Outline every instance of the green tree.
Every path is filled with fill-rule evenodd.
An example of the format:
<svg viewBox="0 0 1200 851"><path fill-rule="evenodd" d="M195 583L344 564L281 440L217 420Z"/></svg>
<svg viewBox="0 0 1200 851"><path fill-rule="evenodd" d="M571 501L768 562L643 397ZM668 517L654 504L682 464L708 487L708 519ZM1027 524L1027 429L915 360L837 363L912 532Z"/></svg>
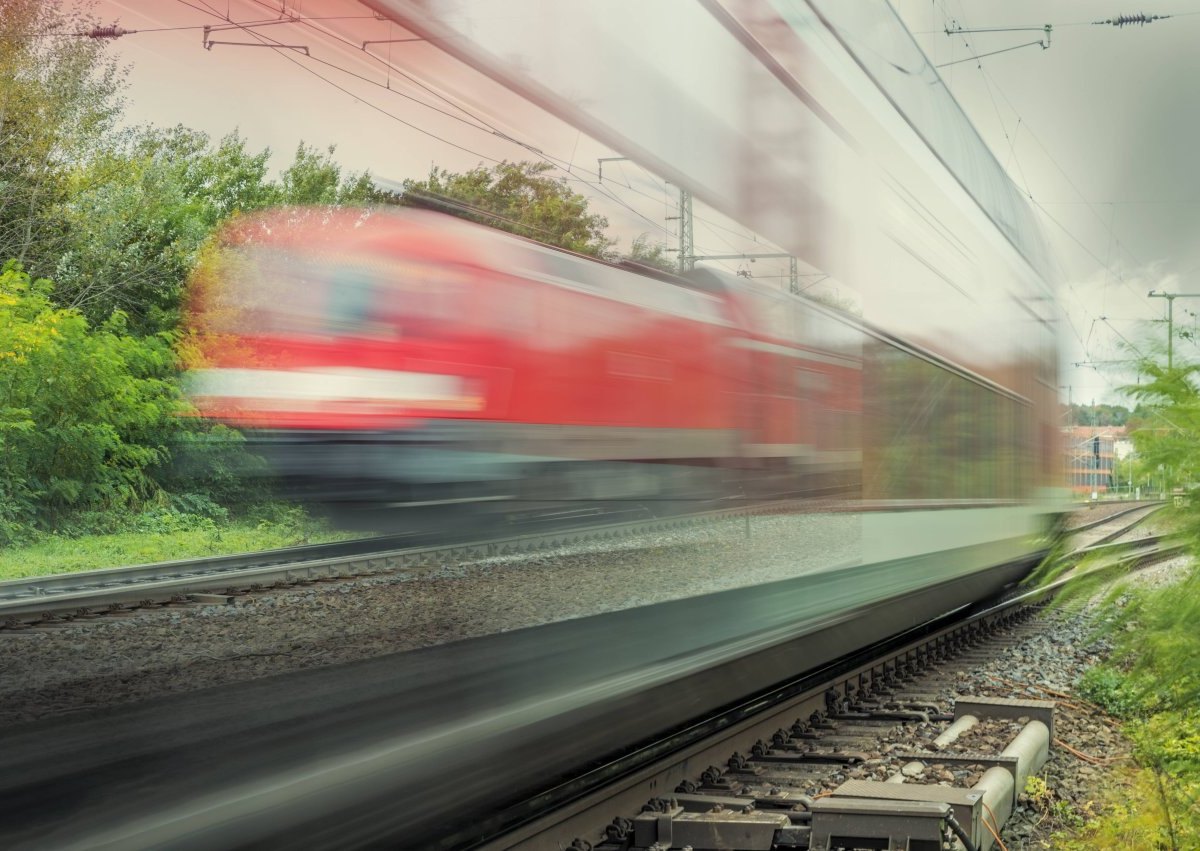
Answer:
<svg viewBox="0 0 1200 851"><path fill-rule="evenodd" d="M1197 387L1200 365L1176 362L1176 367L1169 369L1151 359L1144 359L1139 366L1142 383L1123 388L1124 392L1136 401L1132 435L1141 465L1144 470L1164 470L1169 485L1194 482L1200 467L1200 391ZM1184 514L1183 519L1193 533L1200 537L1200 504Z"/></svg>
<svg viewBox="0 0 1200 851"><path fill-rule="evenodd" d="M127 334L124 315L118 312L100 326L92 327L78 311L56 307L51 300L52 284L46 279L33 279L11 260L0 273L0 544L11 542L39 526L54 528L69 514L92 511L110 513L138 506L160 493L153 473L168 459L167 443L180 407L171 342L163 336L139 338Z"/></svg>
<svg viewBox="0 0 1200 851"><path fill-rule="evenodd" d="M1088 405L1071 404L1067 410L1067 421L1075 425L1104 427L1125 425L1130 416L1130 411L1125 406L1108 404Z"/></svg>
<svg viewBox="0 0 1200 851"><path fill-rule="evenodd" d="M343 176L332 146L323 153L301 142L295 158L277 183L269 178L271 150L254 151L235 130L214 144L207 134L180 126L166 129L141 127L113 140L75 173L73 193L58 211L70 236L53 265L57 302L78 309L93 323L101 322L116 309L126 312L132 330L149 333L176 327L182 288L203 244L221 223L243 213L281 204L335 206L379 202L387 196L376 189L368 172Z"/></svg>
<svg viewBox="0 0 1200 851"><path fill-rule="evenodd" d="M433 208L546 243L584 254L607 258L615 241L607 236L608 219L603 216L589 212L587 199L571 190L564 181L546 175L554 167L548 163L504 162L489 168L481 166L461 174L452 173L435 167L424 181L404 181L404 199L406 203Z"/></svg>
<svg viewBox="0 0 1200 851"><path fill-rule="evenodd" d="M59 213L73 191L72 172L89 159L110 133L121 111L120 91L124 75L105 53L103 41L53 35L87 29L94 24L85 11L66 15L53 0L0 0L0 256L21 259L34 274L51 274L56 258L72 235Z"/></svg>
<svg viewBox="0 0 1200 851"><path fill-rule="evenodd" d="M201 245L219 222L240 212L276 203L281 195L278 186L267 179L269 150L253 153L235 131L214 146L206 134L179 126L168 129L142 128L123 135L76 172L74 192L59 212L72 237L55 260L56 299L63 305L77 308L93 323L101 322L117 309L126 312L133 330L150 333L176 326L181 289Z"/></svg>
<svg viewBox="0 0 1200 851"><path fill-rule="evenodd" d="M643 233L633 240L628 259L634 262L670 273L678 272L678 263L667 254L666 246L659 242L650 243L648 234Z"/></svg>
<svg viewBox="0 0 1200 851"><path fill-rule="evenodd" d="M368 171L343 175L341 166L333 159L337 146L331 145L323 152L319 152L316 148L300 142L291 166L282 172L280 197L283 203L298 205L342 206L380 203L388 199L389 194L376 188Z"/></svg>

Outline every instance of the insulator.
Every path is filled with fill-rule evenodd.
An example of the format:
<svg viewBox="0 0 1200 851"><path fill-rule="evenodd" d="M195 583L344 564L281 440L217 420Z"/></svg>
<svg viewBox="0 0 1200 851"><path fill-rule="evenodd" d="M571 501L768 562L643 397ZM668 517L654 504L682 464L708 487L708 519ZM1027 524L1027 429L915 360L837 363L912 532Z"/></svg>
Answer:
<svg viewBox="0 0 1200 851"><path fill-rule="evenodd" d="M86 34L89 38L98 39L115 39L131 32L117 25L111 25L109 26L98 26L93 28Z"/></svg>
<svg viewBox="0 0 1200 851"><path fill-rule="evenodd" d="M1120 15L1117 17L1095 22L1098 24L1110 24L1118 28L1133 24L1142 25L1158 20L1170 17L1169 15L1148 15L1144 13L1138 13L1134 14Z"/></svg>

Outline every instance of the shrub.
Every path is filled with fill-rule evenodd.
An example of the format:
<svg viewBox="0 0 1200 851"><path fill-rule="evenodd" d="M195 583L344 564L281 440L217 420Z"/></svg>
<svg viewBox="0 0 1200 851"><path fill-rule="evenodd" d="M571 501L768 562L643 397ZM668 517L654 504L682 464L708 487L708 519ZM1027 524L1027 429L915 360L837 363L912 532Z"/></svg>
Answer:
<svg viewBox="0 0 1200 851"><path fill-rule="evenodd" d="M38 526L54 528L69 515L118 512L142 506L162 491L154 475L169 457L167 446L180 406L174 355L166 335L138 338L126 333L124 316L118 312L95 328L77 311L53 306L50 281L31 279L16 262L8 262L0 272L0 544L24 539Z"/></svg>

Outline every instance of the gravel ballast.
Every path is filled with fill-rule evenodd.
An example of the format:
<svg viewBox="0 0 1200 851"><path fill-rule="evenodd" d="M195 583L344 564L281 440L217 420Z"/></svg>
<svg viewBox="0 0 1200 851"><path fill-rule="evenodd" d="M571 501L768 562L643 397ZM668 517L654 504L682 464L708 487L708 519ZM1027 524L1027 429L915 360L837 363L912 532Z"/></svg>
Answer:
<svg viewBox="0 0 1200 851"><path fill-rule="evenodd" d="M161 609L123 618L82 621L21 633L0 634L0 723L18 722L307 668L342 663L451 641L787 578L859 560L860 516L851 512L736 518L658 533L459 563L434 564L392 575L290 588L238 598L234 605L203 605Z"/></svg>
<svg viewBox="0 0 1200 851"><path fill-rule="evenodd" d="M1112 767L1129 758L1130 745L1121 732L1119 722L1071 693L1085 670L1107 659L1112 646L1096 635L1093 606L1104 594L1100 591L1082 612L1049 611L1038 618L1036 631L1014 646L998 651L990 662L953 674L932 694L942 705L951 706L956 695L1003 697L1056 702L1054 736L1048 761L1019 797L1019 804L1001 834L1009 848L1052 848L1052 833L1076 826L1094 814L1106 790ZM933 742L946 727L947 723L923 723L891 729L865 763L836 776L810 793L830 792L847 779L884 780L904 772L905 782L970 788L982 777L984 766L942 764L932 760L916 771L905 754L938 751ZM1022 728L1020 720L984 719L940 752L998 754ZM1160 588L1184 579L1193 563L1191 556L1178 556L1131 574L1126 580L1133 586ZM957 667L952 660L945 668Z"/></svg>

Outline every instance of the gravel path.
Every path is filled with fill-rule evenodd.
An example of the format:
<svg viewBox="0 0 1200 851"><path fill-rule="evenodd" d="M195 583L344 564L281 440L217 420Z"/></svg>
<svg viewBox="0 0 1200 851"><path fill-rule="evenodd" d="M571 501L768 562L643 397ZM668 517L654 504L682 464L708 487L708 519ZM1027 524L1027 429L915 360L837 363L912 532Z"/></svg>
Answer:
<svg viewBox="0 0 1200 851"><path fill-rule="evenodd" d="M671 532L457 564L431 565L407 574L301 587L243 598L234 605L194 606L150 612L123 619L102 619L28 633L0 635L0 723L18 722L312 667L341 663L455 640L796 576L859 558L860 515L846 513L739 518Z"/></svg>

